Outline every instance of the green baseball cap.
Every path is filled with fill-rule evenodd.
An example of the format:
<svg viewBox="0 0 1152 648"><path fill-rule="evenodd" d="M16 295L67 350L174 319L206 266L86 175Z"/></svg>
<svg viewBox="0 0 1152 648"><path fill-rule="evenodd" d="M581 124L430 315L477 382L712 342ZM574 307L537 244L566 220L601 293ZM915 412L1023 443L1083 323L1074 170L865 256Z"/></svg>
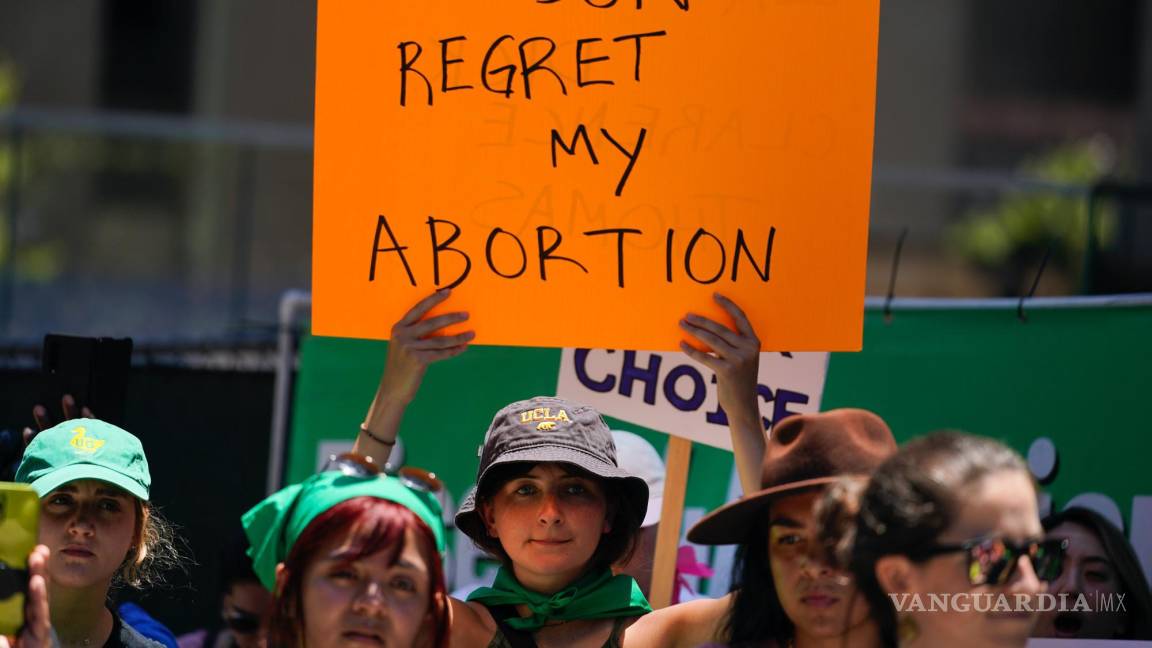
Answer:
<svg viewBox="0 0 1152 648"><path fill-rule="evenodd" d="M267 497L242 516L242 523L250 543L248 554L252 559L254 571L268 590L274 591L276 566L283 562L294 544L307 527L316 517L342 502L359 497L375 497L404 506L417 515L433 532L438 550L442 555L445 550L445 532L442 517L442 507L433 493L410 487L399 478L382 474L376 475L350 475L340 471L327 471L312 476L300 484L287 487Z"/></svg>
<svg viewBox="0 0 1152 648"><path fill-rule="evenodd" d="M114 425L100 420L80 418L66 421L36 435L26 449L15 476L17 482L30 484L41 498L68 482L85 479L99 480L119 487L142 500L148 501L151 481L147 460L138 437Z"/></svg>

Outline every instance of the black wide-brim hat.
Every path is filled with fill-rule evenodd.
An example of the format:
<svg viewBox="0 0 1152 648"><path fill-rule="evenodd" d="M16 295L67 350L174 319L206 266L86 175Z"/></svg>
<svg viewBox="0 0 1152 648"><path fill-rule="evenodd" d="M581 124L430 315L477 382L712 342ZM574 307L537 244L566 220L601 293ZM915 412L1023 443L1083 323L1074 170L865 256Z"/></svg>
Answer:
<svg viewBox="0 0 1152 648"><path fill-rule="evenodd" d="M861 409L838 409L822 413L789 416L776 425L768 440L762 466L761 490L751 493L708 514L688 531L687 540L704 545L738 544L746 541L751 530L759 528L758 522L767 514L769 505L778 498L828 486L843 477L852 475L867 476L898 448L889 426L877 414Z"/></svg>
<svg viewBox="0 0 1152 648"><path fill-rule="evenodd" d="M481 449L475 489L468 493L455 516L456 527L476 542L488 535L476 505L476 492L482 490L494 467L505 464L554 462L572 465L614 484L637 512L637 525L643 520L648 504L648 486L644 480L625 471L618 466L615 446L609 428L595 409L556 397L538 397L509 404L496 414L488 431Z"/></svg>

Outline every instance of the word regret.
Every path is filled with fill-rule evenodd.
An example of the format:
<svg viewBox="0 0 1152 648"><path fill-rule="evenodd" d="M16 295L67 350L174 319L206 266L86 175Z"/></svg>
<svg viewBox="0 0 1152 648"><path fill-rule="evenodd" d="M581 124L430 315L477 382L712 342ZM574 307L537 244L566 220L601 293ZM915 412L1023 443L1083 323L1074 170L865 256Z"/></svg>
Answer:
<svg viewBox="0 0 1152 648"><path fill-rule="evenodd" d="M589 36L576 39L571 53L559 54L560 46L556 38L541 34L527 36L504 33L484 41L483 55L469 58L460 52L471 44L469 35L459 34L424 43L416 40L402 40L396 45L399 55L399 105L403 108L423 104L428 107L436 106L436 96L463 91L479 91L509 99L522 97L526 102L541 98L570 97L570 91L593 86L615 86L619 80L641 83L645 46L650 41L667 37L668 30L660 29L607 37ZM599 164L585 125L581 122L572 135L552 129L549 134L552 168L557 168L557 145L573 156L581 137L593 164ZM609 128L601 128L598 132L628 159L628 165L613 192L616 197L621 197L641 152L646 131L642 128L634 146L628 148L612 136ZM585 5L594 9L607 9L628 4L614 0L582 0ZM624 59L628 73L627 78L617 78L608 70L615 69L618 77L625 66L609 67L618 59ZM689 0L669 0L682 12L689 11ZM556 5L562 0L535 0L536 5ZM634 0L637 11L644 8L644 0Z"/></svg>
<svg viewBox="0 0 1152 648"><path fill-rule="evenodd" d="M664 281L671 283L682 276L698 284L714 284L726 276L734 283L739 281L743 260L761 282L768 283L776 228L771 226L762 245L753 248L742 228L737 228L731 238L724 239L700 226L686 240L670 227L663 234ZM483 246L483 261L493 275L510 281L529 274L530 263L541 281L549 280L549 267L590 274L594 272L566 249L561 253L564 237L561 231L547 224L535 227L534 240L527 246L518 234L497 227L491 228ZM432 283L436 288L458 286L468 278L473 269L472 246L466 247L459 242L464 230L453 221L428 216L426 250L432 261ZM420 286L408 257L412 246L399 240L385 215L378 215L368 269L368 282L375 281L385 255L393 255L412 287ZM623 289L626 283L626 237L635 237L628 242L639 245L652 236L640 229L620 227L584 231L579 234L585 239L600 237L614 237L616 284ZM441 257L455 258L451 279Z"/></svg>

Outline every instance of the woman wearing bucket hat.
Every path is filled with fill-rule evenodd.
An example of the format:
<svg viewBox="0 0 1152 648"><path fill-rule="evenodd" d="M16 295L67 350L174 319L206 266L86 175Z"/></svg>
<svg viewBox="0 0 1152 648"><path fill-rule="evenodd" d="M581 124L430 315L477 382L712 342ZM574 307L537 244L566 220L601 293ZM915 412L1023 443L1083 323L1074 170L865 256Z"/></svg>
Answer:
<svg viewBox="0 0 1152 648"><path fill-rule="evenodd" d="M611 565L625 561L633 549L649 502L646 482L619 469L611 433L595 409L555 397L538 397L506 406L497 413L484 440L475 490L466 497L456 516L457 528L503 563L492 587L478 589L460 607L460 645L516 646L523 645L619 646L625 627L651 609L633 577L613 574Z"/></svg>
<svg viewBox="0 0 1152 648"><path fill-rule="evenodd" d="M810 558L812 508L822 491L842 475L866 475L897 449L888 426L874 413L856 409L842 409L823 413L790 416L777 424L768 440L762 464L761 489L710 513L689 531L688 540L705 545L740 544L733 575L734 591L721 599L695 601L667 608L645 618L633 628L636 645L693 646L707 644L809 648L813 646L879 646L879 636L868 607L844 572L836 570Z"/></svg>
<svg viewBox="0 0 1152 648"><path fill-rule="evenodd" d="M109 589L115 584L140 588L160 582L163 571L179 563L179 556L171 540L171 531L149 504L151 479L143 448L136 437L118 427L96 419L73 419L41 432L32 439L17 470L16 481L30 484L41 498L40 541L50 549L47 570L51 621L63 646L161 646L145 638L128 626L108 606Z"/></svg>
<svg viewBox="0 0 1152 648"><path fill-rule="evenodd" d="M468 602L452 599L452 646L588 646L619 645L625 626L650 608L632 577L612 575L611 566L626 559L633 549L647 505L647 484L619 468L610 431L594 409L559 399L542 397L510 404L495 415L482 449L476 491L468 495L456 518L457 528L504 563L493 585L473 592ZM428 364L461 353L473 337L471 332L445 335L444 328L467 320L467 313L454 312L428 317L429 312L448 298L448 291L439 291L419 302L393 327L386 365L379 388L353 448L382 464L388 460L406 406L414 398Z"/></svg>
<svg viewBox="0 0 1152 648"><path fill-rule="evenodd" d="M827 551L830 561L850 570L873 611L886 646L928 646L1026 646L1046 584L1060 574L1067 539L1045 539L1038 513L1036 485L1022 457L996 440L954 432L938 432L910 441L874 471L869 479L846 480L831 488L817 507L816 547Z"/></svg>
<svg viewBox="0 0 1152 648"><path fill-rule="evenodd" d="M272 646L306 646L310 648L369 645L399 646L406 648L442 648L447 645L449 614L441 561L445 545L441 505L425 483L381 474L374 464L355 454L337 457L334 468L271 495L242 516L255 573L275 597L269 642Z"/></svg>
<svg viewBox="0 0 1152 648"><path fill-rule="evenodd" d="M496 621L510 609L502 605L494 612L477 599L466 606L454 601L453 641L462 646L482 645L489 637L493 646L519 645L524 639L517 626L525 626L540 645L602 645L599 636L607 636L608 646L620 640L622 623L596 624L581 638L575 638L576 624L560 630L548 626L575 618L588 622L590 615L564 616L549 613L560 607L555 596L536 596L531 605L520 600L527 594L557 594L544 578L534 590L514 576L537 582L538 573L532 571L529 554L518 551L516 537L501 537L501 526L522 530L532 526L528 519L502 526L499 502L500 489L521 490L514 480L537 480L539 484L524 484L522 495L538 497L563 479L592 479L591 485L579 485L577 491L589 491L597 503L606 484L615 492L632 489L631 497L607 496L605 504L619 515L623 505L637 498L638 484L627 487L626 477L606 477L569 460L585 453L564 453L561 459L503 457L495 449L504 435L492 435L512 410L518 410L530 427L511 437L539 438L530 431L532 423L538 425L537 431L554 429L559 422L535 418L537 409L549 410L555 406L522 401L501 411L486 438L476 493L465 502L456 523L474 542L506 561L497 588L521 587L514 612L529 620ZM735 330L705 317L690 314L680 321L681 328L706 345L708 353L683 343L683 351L717 373L719 402L727 414L736 453L736 467L746 490L758 489L760 460L766 442L758 405L757 380L760 343L743 311L719 293L713 297L735 322ZM473 337L471 331L449 335L441 331L468 318L462 311L426 318L430 311L449 296L443 290L416 304L393 328L385 373L354 447L384 463L392 449L404 410L415 395L428 364L463 352ZM589 560L576 560L575 565L587 570L609 552L598 549ZM508 467L498 467L487 480L488 462L499 456ZM612 468L616 462L601 451L600 468ZM571 574L571 570L555 571L555 565L546 567L542 575ZM627 610L628 615L637 615L646 609L646 603ZM598 526L583 520L574 527L595 530ZM549 515L535 515L538 522ZM483 593L490 603L496 599Z"/></svg>

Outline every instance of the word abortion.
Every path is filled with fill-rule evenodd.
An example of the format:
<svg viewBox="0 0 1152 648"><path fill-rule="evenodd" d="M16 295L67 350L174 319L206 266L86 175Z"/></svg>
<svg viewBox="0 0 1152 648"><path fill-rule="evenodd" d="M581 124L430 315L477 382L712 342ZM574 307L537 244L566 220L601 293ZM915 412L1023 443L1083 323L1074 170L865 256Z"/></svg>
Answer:
<svg viewBox="0 0 1152 648"><path fill-rule="evenodd" d="M713 284L727 275L732 282L738 282L743 259L761 282L768 282L776 228L771 227L763 244L763 255L754 255L743 229L738 228L728 242L701 226L685 240L669 227L663 234L665 280L672 284L677 277L686 277L697 284ZM483 249L484 263L493 274L504 279L514 280L528 273L531 258L541 281L547 281L549 265L564 264L567 268L590 274L589 268L577 258L561 255L560 249L564 241L562 231L547 225L535 227L535 243L532 255L518 234L496 227L488 232ZM451 288L464 282L473 269L472 255L457 243L463 233L461 227L452 221L428 216L427 249L432 259L432 285ZM406 252L412 247L399 241L385 215L379 215L376 224L368 275L368 281L375 281L381 256L393 254L402 267L411 286L419 286ZM615 237L616 258L615 267L618 288L625 288L626 237L634 237L627 242L639 245L651 236L639 229L620 227L580 232L583 238ZM441 257L446 255L454 259L455 276L449 279L443 275ZM681 263L684 274L676 272Z"/></svg>

